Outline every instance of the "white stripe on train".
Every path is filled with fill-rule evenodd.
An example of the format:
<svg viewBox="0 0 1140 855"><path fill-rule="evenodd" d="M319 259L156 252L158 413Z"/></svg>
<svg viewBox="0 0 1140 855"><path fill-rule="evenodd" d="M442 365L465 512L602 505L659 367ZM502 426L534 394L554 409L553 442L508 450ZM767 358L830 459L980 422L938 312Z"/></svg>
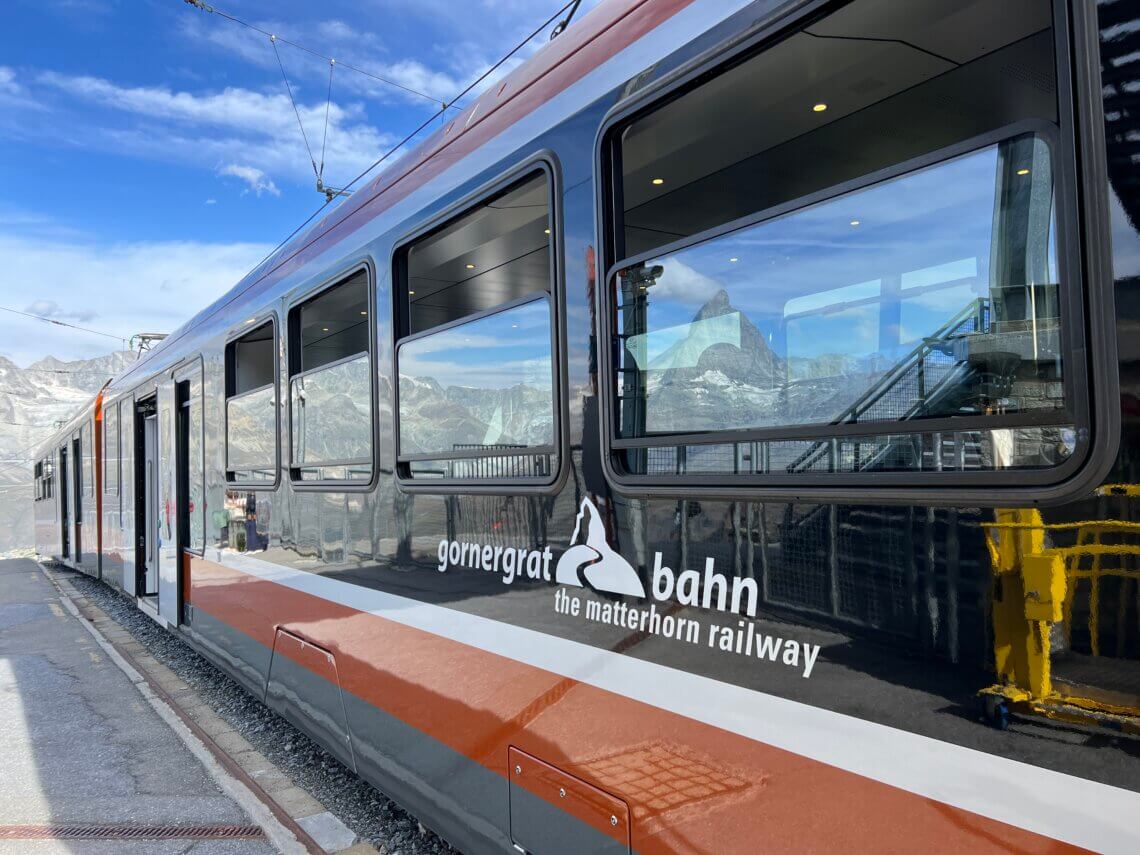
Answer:
<svg viewBox="0 0 1140 855"><path fill-rule="evenodd" d="M1095 851L1131 855L1137 851L1136 817L1140 811L1140 794L804 704L502 622L288 568L250 556L209 550L209 559L249 575L569 678L988 818Z"/></svg>

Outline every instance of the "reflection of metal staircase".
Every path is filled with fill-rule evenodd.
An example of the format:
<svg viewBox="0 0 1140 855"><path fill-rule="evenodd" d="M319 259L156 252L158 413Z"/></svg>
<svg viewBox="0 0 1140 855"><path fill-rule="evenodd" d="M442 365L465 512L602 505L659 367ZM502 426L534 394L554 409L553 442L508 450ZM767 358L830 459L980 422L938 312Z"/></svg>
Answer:
<svg viewBox="0 0 1140 855"><path fill-rule="evenodd" d="M902 358L859 398L830 423L837 425L868 422L884 422L884 432L889 431L891 423L913 419L936 408L937 404L961 389L961 381L975 370L954 356L954 343L964 335L987 331L990 323L990 301L986 297L974 300ZM814 470L827 456L836 454L836 444L829 438L815 443L786 467L790 473ZM857 470L873 469L901 447L911 444L908 437L884 437L880 442L881 447L859 460ZM947 436L946 441L953 443L954 439Z"/></svg>

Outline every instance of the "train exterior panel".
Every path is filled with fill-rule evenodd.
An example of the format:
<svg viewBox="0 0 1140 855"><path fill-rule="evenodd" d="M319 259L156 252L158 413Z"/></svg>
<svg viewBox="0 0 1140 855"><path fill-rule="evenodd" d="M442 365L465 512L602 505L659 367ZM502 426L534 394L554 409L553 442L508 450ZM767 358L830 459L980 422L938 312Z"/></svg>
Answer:
<svg viewBox="0 0 1140 855"><path fill-rule="evenodd" d="M765 0L611 0L590 13L117 378L37 453L38 551L105 579L465 852L913 850L1136 851L1140 780L1140 582L1136 487L1140 233L1136 96L1140 13L1132 2L818 3Z"/></svg>

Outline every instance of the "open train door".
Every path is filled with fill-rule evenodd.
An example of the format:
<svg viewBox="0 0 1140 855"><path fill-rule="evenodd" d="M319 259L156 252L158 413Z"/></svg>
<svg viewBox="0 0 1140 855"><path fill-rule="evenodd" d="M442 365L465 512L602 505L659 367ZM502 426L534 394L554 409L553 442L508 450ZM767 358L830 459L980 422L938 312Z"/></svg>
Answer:
<svg viewBox="0 0 1140 855"><path fill-rule="evenodd" d="M70 560L70 541L71 507L69 496L69 452L66 444L61 446L58 451L58 483L61 547L61 559Z"/></svg>
<svg viewBox="0 0 1140 855"><path fill-rule="evenodd" d="M135 539L135 580L131 589L139 601L155 606L159 592L158 577L158 450L158 435L157 396L147 396L139 399L135 407L134 429L135 513L134 535Z"/></svg>

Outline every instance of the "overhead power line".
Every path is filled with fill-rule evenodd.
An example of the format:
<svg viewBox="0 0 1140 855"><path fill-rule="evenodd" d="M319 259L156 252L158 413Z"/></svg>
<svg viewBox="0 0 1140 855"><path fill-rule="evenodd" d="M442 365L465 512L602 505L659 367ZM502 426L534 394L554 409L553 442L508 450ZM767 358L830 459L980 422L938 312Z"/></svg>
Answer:
<svg viewBox="0 0 1140 855"><path fill-rule="evenodd" d="M562 6L529 35L520 42L451 100L450 104L442 107L425 120L414 130L393 146L347 184L341 192L346 192L358 182L417 136L434 121L446 113L446 109L470 92L508 61L521 49L545 30L552 23L572 7L576 7L581 0L571 0ZM273 248L252 268L251 272L256 270L268 261L323 212L333 200L333 196L328 196L323 204L315 210L299 225ZM184 0L199 8L205 8L198 0Z"/></svg>
<svg viewBox="0 0 1140 855"><path fill-rule="evenodd" d="M14 314L38 320L47 323L113 339L124 343L127 341L122 337L109 333L80 326L55 319L31 313L10 308L11 307L0 306L0 311L5 311Z"/></svg>
<svg viewBox="0 0 1140 855"><path fill-rule="evenodd" d="M320 51L273 33L199 0L184 0L187 4L204 12L216 15L235 24L309 54L379 82L440 105L445 109L452 109L453 103L446 103L428 94L390 79L337 59L325 54Z"/></svg>

